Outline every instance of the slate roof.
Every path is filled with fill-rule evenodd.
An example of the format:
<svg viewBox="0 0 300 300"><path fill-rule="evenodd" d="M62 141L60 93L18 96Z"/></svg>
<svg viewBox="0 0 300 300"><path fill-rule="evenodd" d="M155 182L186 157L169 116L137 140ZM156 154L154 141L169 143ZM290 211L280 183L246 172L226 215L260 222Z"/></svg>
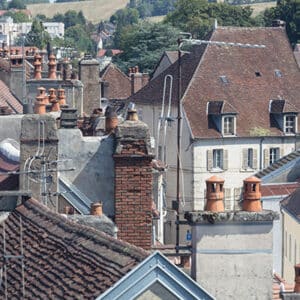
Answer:
<svg viewBox="0 0 300 300"><path fill-rule="evenodd" d="M296 190L291 194L287 197L281 201L281 207L283 207L285 209L292 215L297 219L300 221L300 188L299 188Z"/></svg>
<svg viewBox="0 0 300 300"><path fill-rule="evenodd" d="M15 255L21 255L19 233L20 235L20 223L22 224L24 257L25 299L94 299L101 294L147 257L150 254L142 249L111 237L97 230L70 221L66 218L51 211L34 199L30 199L15 209L0 226L0 242L3 246L3 232L5 224L6 246L6 254ZM7 286L8 299L22 299L21 262L17 259L10 259L6 265L7 271ZM0 299L4 298L5 286L5 280L1 280ZM3 271L3 260L0 261L0 267ZM3 247L1 249L3 255Z"/></svg>
<svg viewBox="0 0 300 300"><path fill-rule="evenodd" d="M182 79L183 107L186 113L194 138L221 138L222 134L214 128L209 128L209 119L206 113L208 101L225 101L237 110L237 125L236 136L241 137L251 136L251 129L257 127L267 129L270 135L279 136L284 135L277 127L271 127L269 116L269 106L270 100L282 99L294 106L299 113L300 73L284 28L276 27L262 28L219 27L212 32L210 40L217 41L257 44L264 44L266 48L246 48L226 46L208 45L195 46L192 52L183 56L182 61ZM177 61L142 89L129 99L137 103L150 103L157 102L161 104L163 84L163 79L166 74L172 74L174 78L173 89L173 103L177 102L177 85L178 61ZM220 81L220 76L226 76L227 82ZM281 76L277 76L275 71L280 71ZM298 128L300 128L300 118L298 118Z"/></svg>
<svg viewBox="0 0 300 300"><path fill-rule="evenodd" d="M115 64L110 63L105 69L102 74L101 79L101 80L109 83L109 85L107 91L107 95L105 95L107 99L124 99L128 98L131 94L131 81L129 77L124 74L121 70L114 65Z"/></svg>
<svg viewBox="0 0 300 300"><path fill-rule="evenodd" d="M288 154L279 159L272 164L266 168L258 172L254 175L255 177L262 178L267 175L283 167L293 161L295 161L299 159L300 157L300 149L299 149Z"/></svg>
<svg viewBox="0 0 300 300"><path fill-rule="evenodd" d="M13 113L22 113L23 109L23 107L22 105L17 98L13 95L8 87L4 82L0 80L0 108L1 106L6 107L8 107L12 109Z"/></svg>

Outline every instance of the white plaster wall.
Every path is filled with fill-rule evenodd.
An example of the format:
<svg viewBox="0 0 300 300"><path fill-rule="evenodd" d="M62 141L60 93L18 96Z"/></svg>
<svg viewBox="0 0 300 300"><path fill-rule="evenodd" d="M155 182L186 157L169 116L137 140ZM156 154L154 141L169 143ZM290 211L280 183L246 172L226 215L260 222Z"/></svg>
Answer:
<svg viewBox="0 0 300 300"><path fill-rule="evenodd" d="M260 162L260 138L224 138L220 139L212 139L200 140L193 143L194 159L194 210L200 210L204 209L205 200L204 197L204 192L206 188L205 180L214 175L217 175L225 179L224 188L231 189L231 209L234 209L234 188L238 188L243 186L243 180L257 172L259 170ZM220 149L228 150L228 170L211 172L207 170L207 150ZM283 156L295 150L295 142L294 138L288 137L285 138L281 137L265 137L262 146L262 165L264 160L263 155L264 149L267 149L271 147L280 147L282 150ZM257 159L258 163L258 168L256 169L246 171L242 169L242 152L244 148L252 148L257 150L258 155Z"/></svg>
<svg viewBox="0 0 300 300"><path fill-rule="evenodd" d="M268 300L272 298L272 223L239 223L235 224L205 224L197 225L192 227L193 242L192 269L192 277L206 290L218 299L226 300L239 299L247 300L252 299Z"/></svg>

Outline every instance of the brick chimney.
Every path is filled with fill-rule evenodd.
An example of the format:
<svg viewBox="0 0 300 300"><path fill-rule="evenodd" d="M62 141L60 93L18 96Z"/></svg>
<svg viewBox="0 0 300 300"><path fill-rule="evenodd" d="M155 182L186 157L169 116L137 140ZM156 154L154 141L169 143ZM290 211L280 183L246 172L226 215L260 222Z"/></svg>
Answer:
<svg viewBox="0 0 300 300"><path fill-rule="evenodd" d="M253 176L244 180L244 184L243 203L243 210L251 212L258 212L262 211L261 201L261 197L260 186L261 180L254 176Z"/></svg>
<svg viewBox="0 0 300 300"><path fill-rule="evenodd" d="M205 210L215 212L223 212L224 210L224 193L223 189L224 183L224 179L221 178L217 176L213 176L206 180L207 194L207 201Z"/></svg>
<svg viewBox="0 0 300 300"><path fill-rule="evenodd" d="M51 79L56 79L56 59L54 55L52 54L51 53L49 57L48 68L48 78Z"/></svg>
<svg viewBox="0 0 300 300"><path fill-rule="evenodd" d="M138 66L136 66L134 67L129 69L129 76L131 79L131 94L133 94L140 90L143 86L143 74L139 72L139 70Z"/></svg>
<svg viewBox="0 0 300 300"><path fill-rule="evenodd" d="M34 57L34 64L33 62L34 68L34 79L38 80L42 79L42 74L41 76L42 68L42 58L40 54L38 52Z"/></svg>
<svg viewBox="0 0 300 300"><path fill-rule="evenodd" d="M150 250L152 242L152 171L151 162L153 158L150 148L150 137L148 125L138 120L135 121L127 120L116 128L115 136L116 138L116 148L114 156L115 168L115 221L119 230L118 234L118 238Z"/></svg>

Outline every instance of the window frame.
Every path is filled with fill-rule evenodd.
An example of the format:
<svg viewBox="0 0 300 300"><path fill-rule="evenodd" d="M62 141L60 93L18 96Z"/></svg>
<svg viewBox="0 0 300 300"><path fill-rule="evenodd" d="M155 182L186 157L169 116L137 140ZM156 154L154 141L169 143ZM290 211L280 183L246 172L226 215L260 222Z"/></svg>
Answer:
<svg viewBox="0 0 300 300"><path fill-rule="evenodd" d="M224 153L223 149L213 149L213 170L224 170Z"/></svg>
<svg viewBox="0 0 300 300"><path fill-rule="evenodd" d="M278 147L273 147L269 148L269 165L270 165L276 162L280 157L280 148Z"/></svg>
<svg viewBox="0 0 300 300"><path fill-rule="evenodd" d="M283 124L284 122L283 127L284 133L287 135L293 135L297 133L297 115L293 114L286 114L285 116L284 114ZM287 120L291 118L294 120Z"/></svg>
<svg viewBox="0 0 300 300"><path fill-rule="evenodd" d="M222 116L222 135L225 136L232 136L236 135L236 116L232 115L226 115ZM230 122L229 122L225 120L230 120Z"/></svg>

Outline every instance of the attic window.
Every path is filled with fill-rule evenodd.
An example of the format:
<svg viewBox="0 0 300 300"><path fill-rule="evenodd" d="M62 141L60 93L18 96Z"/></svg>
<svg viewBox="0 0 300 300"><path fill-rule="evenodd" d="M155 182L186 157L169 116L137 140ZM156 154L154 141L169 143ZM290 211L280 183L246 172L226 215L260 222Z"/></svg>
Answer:
<svg viewBox="0 0 300 300"><path fill-rule="evenodd" d="M228 79L225 75L221 75L220 78L222 82L222 83L227 84L229 83Z"/></svg>
<svg viewBox="0 0 300 300"><path fill-rule="evenodd" d="M259 72L255 72L256 77L261 77L261 73Z"/></svg>
<svg viewBox="0 0 300 300"><path fill-rule="evenodd" d="M282 74L280 70L276 69L275 72L275 76L279 78L282 77Z"/></svg>

